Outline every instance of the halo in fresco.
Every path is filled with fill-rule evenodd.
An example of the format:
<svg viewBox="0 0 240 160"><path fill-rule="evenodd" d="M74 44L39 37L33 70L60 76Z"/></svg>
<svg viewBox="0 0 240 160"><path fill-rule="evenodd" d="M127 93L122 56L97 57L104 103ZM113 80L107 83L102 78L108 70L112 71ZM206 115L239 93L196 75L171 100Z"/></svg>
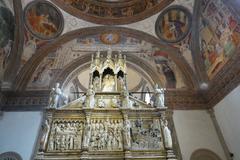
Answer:
<svg viewBox="0 0 240 160"><path fill-rule="evenodd" d="M100 35L100 39L104 44L113 45L119 43L120 39L120 35L117 33L104 33Z"/></svg>
<svg viewBox="0 0 240 160"><path fill-rule="evenodd" d="M168 8L160 14L156 22L155 27L155 31L158 37L162 40L169 43L176 43L184 39L187 35L188 34L191 27L192 17L190 12L187 8L180 6L176 5Z"/></svg>
<svg viewBox="0 0 240 160"><path fill-rule="evenodd" d="M24 18L25 24L29 31L35 36L41 39L47 40L55 38L61 34L63 30L63 17L59 9L57 9L54 5L49 2L40 0L42 1L37 0L30 3L26 6L24 13Z"/></svg>

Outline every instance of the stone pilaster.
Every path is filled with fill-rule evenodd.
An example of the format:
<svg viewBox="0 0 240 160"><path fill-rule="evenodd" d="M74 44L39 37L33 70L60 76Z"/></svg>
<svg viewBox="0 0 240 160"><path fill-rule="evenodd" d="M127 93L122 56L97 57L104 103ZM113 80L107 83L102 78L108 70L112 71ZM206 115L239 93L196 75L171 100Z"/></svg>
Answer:
<svg viewBox="0 0 240 160"><path fill-rule="evenodd" d="M215 109L209 109L208 112L210 116L214 126L220 142L224 151L225 155L227 159L228 160L232 160L231 155L230 157L230 152L226 143L224 139L224 137L221 130L215 115L214 110Z"/></svg>

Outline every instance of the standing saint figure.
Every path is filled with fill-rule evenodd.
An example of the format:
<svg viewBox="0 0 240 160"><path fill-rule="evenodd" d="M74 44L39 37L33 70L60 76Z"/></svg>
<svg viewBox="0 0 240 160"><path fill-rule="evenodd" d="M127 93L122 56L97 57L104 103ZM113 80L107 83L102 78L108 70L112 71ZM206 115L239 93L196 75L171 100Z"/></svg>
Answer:
<svg viewBox="0 0 240 160"><path fill-rule="evenodd" d="M172 144L172 138L170 129L168 127L168 122L166 119L161 121L163 128L164 140L165 144L165 148L170 149L172 149L173 145Z"/></svg>
<svg viewBox="0 0 240 160"><path fill-rule="evenodd" d="M42 125L43 128L42 137L40 141L40 146L39 150L42 151L46 151L48 136L49 136L50 128L49 121L47 120L45 120L45 122L43 126Z"/></svg>
<svg viewBox="0 0 240 160"><path fill-rule="evenodd" d="M118 79L118 83L117 81L118 85L117 83L118 87L118 91L122 91L123 90L125 85L123 77L119 76Z"/></svg>
<svg viewBox="0 0 240 160"><path fill-rule="evenodd" d="M131 146L131 122L129 120L125 120L125 123L123 128L125 141L125 146L128 150Z"/></svg>
<svg viewBox="0 0 240 160"><path fill-rule="evenodd" d="M58 106L59 98L62 93L61 89L59 88L60 84L58 83L57 82L54 89L53 87L50 93L49 104L49 108L57 108Z"/></svg>
<svg viewBox="0 0 240 160"><path fill-rule="evenodd" d="M90 120L91 119L87 118L85 127L84 132L83 147L84 148L88 149L90 141L91 135L92 126L91 125Z"/></svg>
<svg viewBox="0 0 240 160"><path fill-rule="evenodd" d="M99 91L99 86L100 88L99 83L100 85L100 80L98 76L96 76L93 81L93 88L95 91Z"/></svg>
<svg viewBox="0 0 240 160"><path fill-rule="evenodd" d="M165 101L164 93L165 89L166 88L159 88L157 83L155 86L154 94L151 98L151 103L154 107L158 108L165 107L164 101Z"/></svg>
<svg viewBox="0 0 240 160"><path fill-rule="evenodd" d="M93 85L90 85L89 89L87 91L87 99L86 103L87 101L86 106L88 108L94 108L95 102L94 95L95 97L95 91L93 89Z"/></svg>
<svg viewBox="0 0 240 160"><path fill-rule="evenodd" d="M123 86L123 89L121 93L122 99L122 107L125 108L132 108L132 104L129 98L129 93L126 87L127 86Z"/></svg>
<svg viewBox="0 0 240 160"><path fill-rule="evenodd" d="M60 105L58 104L67 104L68 102L68 96L64 94L61 90L59 86L61 85L58 83L57 82L54 89L53 87L50 93L49 102L49 108L56 108ZM62 103L60 103L60 98L62 101Z"/></svg>
<svg viewBox="0 0 240 160"><path fill-rule="evenodd" d="M112 75L108 74L104 76L102 83L102 91L105 92L113 92L115 88L115 84L114 77Z"/></svg>

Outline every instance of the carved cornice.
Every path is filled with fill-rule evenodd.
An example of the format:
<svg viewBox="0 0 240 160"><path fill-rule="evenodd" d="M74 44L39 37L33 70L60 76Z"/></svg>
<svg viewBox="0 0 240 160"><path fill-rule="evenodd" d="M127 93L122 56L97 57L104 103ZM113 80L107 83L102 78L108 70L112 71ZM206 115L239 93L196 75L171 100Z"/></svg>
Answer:
<svg viewBox="0 0 240 160"><path fill-rule="evenodd" d="M23 111L32 110L30 111L41 110L48 105L49 93L51 91L39 91L37 92L33 91L29 91L27 92L3 92L3 93L7 98L5 102L2 107L2 110L7 111L19 111L17 110Z"/></svg>
<svg viewBox="0 0 240 160"><path fill-rule="evenodd" d="M7 111L14 110L43 110L48 104L48 102L50 90L48 91L34 91L14 92L3 92L3 94L7 97L8 97L2 109ZM171 109L183 110L192 109L206 109L206 103L203 98L199 95L194 93L194 92L186 90L182 90L176 89L178 90L167 90L166 93L166 106L168 106L170 110Z"/></svg>
<svg viewBox="0 0 240 160"><path fill-rule="evenodd" d="M187 90L181 90L177 89L179 90L167 90L166 93L166 107L167 105L170 109L177 110L202 109L206 109L206 102L204 98L199 94L195 92Z"/></svg>

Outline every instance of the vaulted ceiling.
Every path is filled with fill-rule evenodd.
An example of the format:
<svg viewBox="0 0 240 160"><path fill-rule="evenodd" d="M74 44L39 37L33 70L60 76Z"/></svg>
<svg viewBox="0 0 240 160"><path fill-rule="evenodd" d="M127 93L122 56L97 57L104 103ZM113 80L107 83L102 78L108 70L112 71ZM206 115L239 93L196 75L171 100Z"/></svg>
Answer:
<svg viewBox="0 0 240 160"><path fill-rule="evenodd" d="M137 89L145 81L152 85L157 82L163 87L167 88L167 102L173 109L205 109L214 105L239 84L239 55L238 51L240 39L240 26L239 15L236 11L237 3L233 0L227 2L220 0L95 0L23 0L19 1L9 0L0 0L0 15L1 21L0 36L0 58L1 66L0 71L1 87L3 92L2 96L6 105L25 98L44 96L48 94L49 90L55 82L68 83L75 83L77 77L81 89L86 88L78 75L84 75L91 59L91 55L99 51L103 53L110 47L115 54L121 52L127 56L129 70L132 75L131 79L136 78L136 84L132 84L132 90Z"/></svg>

